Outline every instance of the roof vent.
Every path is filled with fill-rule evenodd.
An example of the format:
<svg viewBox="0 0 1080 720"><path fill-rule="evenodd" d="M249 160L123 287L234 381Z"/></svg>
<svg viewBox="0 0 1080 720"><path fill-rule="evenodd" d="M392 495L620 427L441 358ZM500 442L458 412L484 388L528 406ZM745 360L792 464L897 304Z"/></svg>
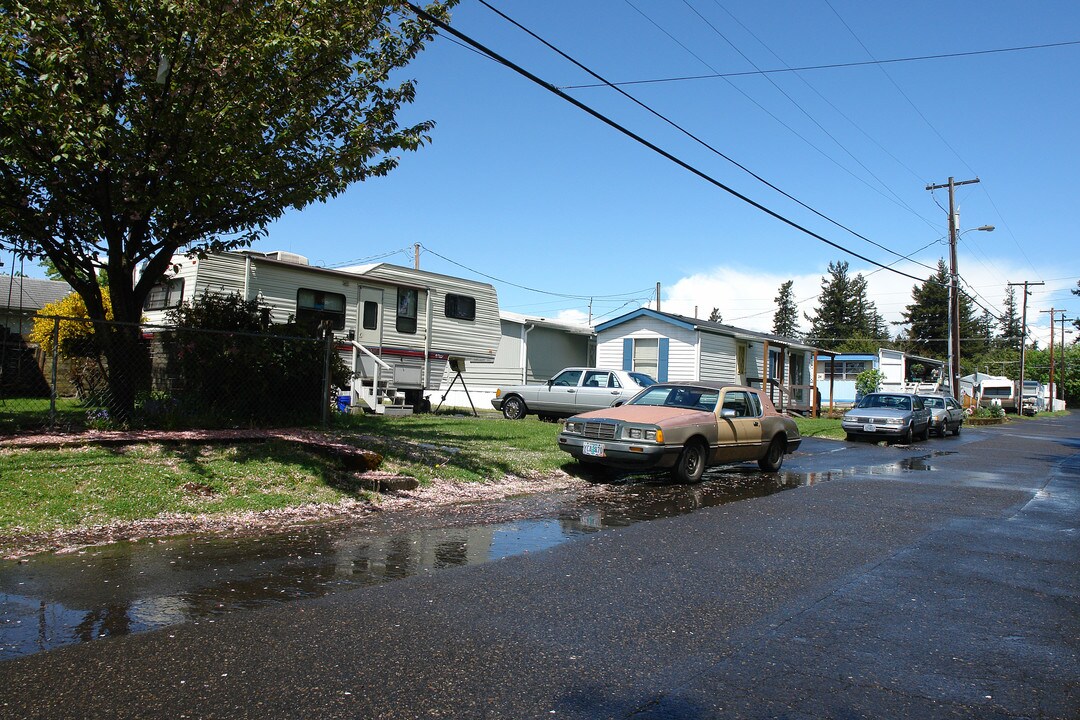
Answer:
<svg viewBox="0 0 1080 720"><path fill-rule="evenodd" d="M265 254L267 258L300 265L309 265L309 261L308 258L298 254L284 251L270 251Z"/></svg>

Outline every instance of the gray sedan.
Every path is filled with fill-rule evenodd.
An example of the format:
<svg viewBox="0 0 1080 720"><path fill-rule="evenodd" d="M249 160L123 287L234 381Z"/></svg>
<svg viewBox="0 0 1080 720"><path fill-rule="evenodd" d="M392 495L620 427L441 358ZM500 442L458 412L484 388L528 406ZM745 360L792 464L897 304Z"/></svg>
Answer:
<svg viewBox="0 0 1080 720"><path fill-rule="evenodd" d="M965 412L958 402L951 397L942 395L926 395L920 396L931 413L930 432L943 437L950 431L955 435L959 435L965 416Z"/></svg>
<svg viewBox="0 0 1080 720"><path fill-rule="evenodd" d="M497 389L491 405L497 410L501 410L507 419L521 419L532 413L545 420L566 417L591 410L612 407L628 400L644 388L655 384L655 380L643 373L606 369L575 367L562 370L544 385L521 385Z"/></svg>
<svg viewBox="0 0 1080 720"><path fill-rule="evenodd" d="M899 440L908 445L916 437L924 440L928 438L930 427L930 411L925 407L922 397L908 393L872 393L863 397L842 419L842 426L849 440L861 437Z"/></svg>

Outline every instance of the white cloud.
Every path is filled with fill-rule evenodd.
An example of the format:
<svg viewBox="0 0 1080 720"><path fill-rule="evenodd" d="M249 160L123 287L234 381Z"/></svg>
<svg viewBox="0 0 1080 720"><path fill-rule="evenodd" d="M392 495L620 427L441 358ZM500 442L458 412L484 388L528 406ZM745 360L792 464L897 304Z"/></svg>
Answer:
<svg viewBox="0 0 1080 720"><path fill-rule="evenodd" d="M661 310L692 317L708 318L713 307L719 308L724 323L754 331L771 332L776 298L782 283L792 279L795 298L798 304L800 329L804 332L810 327L803 314L814 314L823 276L827 274L827 266L814 273L788 275L722 266L707 269L680 279L662 290ZM985 306L997 315L1002 309L1007 283L1023 275L1022 270L1013 270L1008 262L961 257L959 263L964 286ZM912 290L920 281L872 266L857 266L853 263L849 270L850 275L861 273L867 279L869 297L888 323L902 321L902 313L912 300ZM1038 311L1050 308L1055 298L1059 305L1067 305L1068 290L1076 285L1076 277L1059 280L1048 280L1028 299L1028 330L1044 347L1048 341L1049 315ZM928 277L932 270L908 264L905 272L918 277ZM1059 270L1043 270L1040 274L1045 277L1063 274ZM1017 288L1018 305L1023 288ZM894 336L900 326L891 325ZM1027 268L1028 275L1036 276L1033 269ZM983 312L976 306L976 313Z"/></svg>

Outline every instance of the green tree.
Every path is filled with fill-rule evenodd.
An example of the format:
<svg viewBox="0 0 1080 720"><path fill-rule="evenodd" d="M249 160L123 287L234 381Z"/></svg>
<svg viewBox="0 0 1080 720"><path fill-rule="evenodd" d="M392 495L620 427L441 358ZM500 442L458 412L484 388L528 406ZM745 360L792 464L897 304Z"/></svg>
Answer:
<svg viewBox="0 0 1080 720"><path fill-rule="evenodd" d="M829 262L827 277L823 277L815 315L804 315L812 323L807 338L814 345L827 349L838 349L848 340L870 340L872 344L881 344L888 340L889 336L887 325L873 302L868 299L866 279L860 273L853 277L848 273L849 265L846 261Z"/></svg>
<svg viewBox="0 0 1080 720"><path fill-rule="evenodd" d="M40 0L34 3L6 3L0 13L0 234L29 258L46 258L83 299L92 320L107 316L98 269L106 269L114 317L121 323L138 323L146 297L180 250L200 255L248 245L286 210L333 198L355 182L388 174L398 163L397 152L417 149L427 141L431 121L399 126L398 112L415 98L414 83L390 83L390 74L414 59L433 30L388 0L238 0L226 3L177 3L172 0ZM118 414L130 414L136 393L150 375L137 326L101 326L95 334L108 360L109 381ZM431 14L445 18L452 0L427 7Z"/></svg>
<svg viewBox="0 0 1080 720"><path fill-rule="evenodd" d="M1014 286L1007 286L1003 304L1003 314L1000 321L1000 338L999 343L1001 347L1014 349L1019 351L1022 334L1021 319Z"/></svg>
<svg viewBox="0 0 1080 720"><path fill-rule="evenodd" d="M783 283L779 288L777 297L773 299L777 308L773 318L773 333L779 337L795 338L799 337L798 322L798 309L795 301L793 289L793 279Z"/></svg>
<svg viewBox="0 0 1080 720"><path fill-rule="evenodd" d="M711 311L708 320L711 322L722 323L722 316L719 308L715 307Z"/></svg>
<svg viewBox="0 0 1080 720"><path fill-rule="evenodd" d="M949 320L949 274L944 261L939 259L937 271L922 284L914 286L912 292L912 301L901 314L907 327L907 349L912 352L938 358L946 358L948 354L950 325ZM970 340L979 336L979 327L972 313L972 303L962 291L959 295L959 332L961 337ZM961 341L961 353L965 348L965 343ZM979 345L972 350L979 350Z"/></svg>

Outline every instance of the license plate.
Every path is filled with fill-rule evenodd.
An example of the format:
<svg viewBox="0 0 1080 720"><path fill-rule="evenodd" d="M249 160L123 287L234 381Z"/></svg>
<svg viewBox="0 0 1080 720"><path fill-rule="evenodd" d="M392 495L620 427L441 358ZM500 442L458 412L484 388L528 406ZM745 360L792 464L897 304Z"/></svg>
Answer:
<svg viewBox="0 0 1080 720"><path fill-rule="evenodd" d="M877 427L873 424L864 424L863 429L864 432L875 432Z"/></svg>
<svg viewBox="0 0 1080 720"><path fill-rule="evenodd" d="M584 456L602 457L605 455L603 444L592 442L584 442L582 450Z"/></svg>

